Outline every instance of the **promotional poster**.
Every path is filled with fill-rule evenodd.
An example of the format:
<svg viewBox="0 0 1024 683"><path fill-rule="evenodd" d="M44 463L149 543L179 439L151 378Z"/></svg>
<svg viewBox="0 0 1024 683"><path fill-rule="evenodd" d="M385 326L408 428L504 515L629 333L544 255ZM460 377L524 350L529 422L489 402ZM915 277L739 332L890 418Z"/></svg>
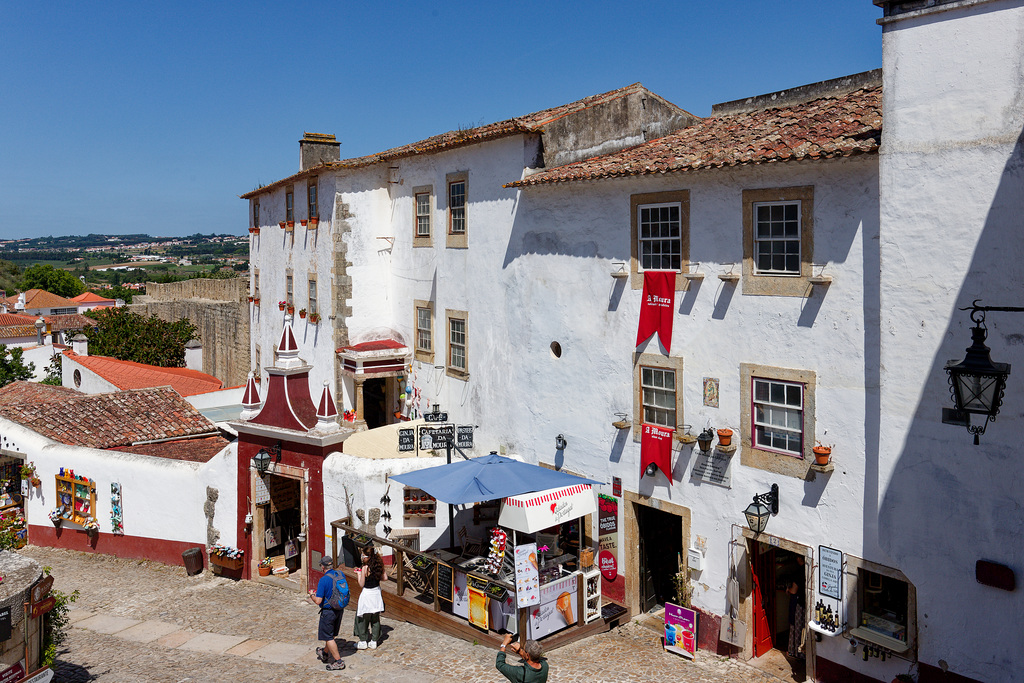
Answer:
<svg viewBox="0 0 1024 683"><path fill-rule="evenodd" d="M602 574L602 593L608 597L621 603L624 599L624 580L618 573L618 498L604 494L598 494L598 523L599 543L597 561L597 565Z"/></svg>
<svg viewBox="0 0 1024 683"><path fill-rule="evenodd" d="M684 656L691 660L695 657L697 638L697 613L693 610L666 602L665 607L665 650Z"/></svg>

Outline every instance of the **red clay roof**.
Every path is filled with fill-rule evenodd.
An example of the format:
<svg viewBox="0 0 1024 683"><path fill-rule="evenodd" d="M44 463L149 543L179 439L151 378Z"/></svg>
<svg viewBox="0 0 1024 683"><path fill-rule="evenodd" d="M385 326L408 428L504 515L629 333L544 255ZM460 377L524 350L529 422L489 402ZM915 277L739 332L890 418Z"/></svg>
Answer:
<svg viewBox="0 0 1024 683"><path fill-rule="evenodd" d="M315 174L323 169L357 168L405 157L421 155L523 133L541 132L545 125L570 114L622 98L645 89L639 82L625 87L592 96L566 104L526 115L473 128L451 131L416 142L393 148L376 154L321 164L242 195L241 199L248 199L293 182L302 177Z"/></svg>
<svg viewBox="0 0 1024 683"><path fill-rule="evenodd" d="M77 304L71 300L51 293L45 290L39 289L31 289L24 292L26 303L26 309L51 308L77 308ZM19 294L5 298L9 310L13 310L19 298Z"/></svg>
<svg viewBox="0 0 1024 683"><path fill-rule="evenodd" d="M0 313L0 326L6 327L20 325L33 325L33 326L38 317L24 314L4 313Z"/></svg>
<svg viewBox="0 0 1024 683"><path fill-rule="evenodd" d="M107 450L113 450L138 454L192 462L207 462L227 446L230 442L221 435L202 438L183 439L156 443L113 447Z"/></svg>
<svg viewBox="0 0 1024 683"><path fill-rule="evenodd" d="M27 337L35 338L37 334L36 329L34 325L26 325L13 325L0 327L0 339L9 339Z"/></svg>
<svg viewBox="0 0 1024 683"><path fill-rule="evenodd" d="M83 315L75 313L75 314L50 315L44 316L44 320L49 324L51 330L61 331L68 330L82 330L93 327L97 325L96 321Z"/></svg>
<svg viewBox="0 0 1024 683"><path fill-rule="evenodd" d="M64 444L103 449L129 445L140 442L216 433L216 427L195 408L169 387L153 388L104 394L67 396L58 401L11 403L0 405L0 416L27 427L51 439Z"/></svg>
<svg viewBox="0 0 1024 683"><path fill-rule="evenodd" d="M109 299L88 291L70 299L73 301L80 303L104 303L112 306L117 302L113 299Z"/></svg>
<svg viewBox="0 0 1024 683"><path fill-rule="evenodd" d="M23 403L38 403L62 401L72 396L81 396L82 394L75 389L59 386L48 385L35 382L17 381L0 388L0 405Z"/></svg>
<svg viewBox="0 0 1024 683"><path fill-rule="evenodd" d="M666 136L617 153L597 157L535 174L518 181L507 183L504 187L520 187L571 181L645 175L741 165L808 159L822 159L878 152L882 123L882 86L872 86L791 106L709 117Z"/></svg>
<svg viewBox="0 0 1024 683"><path fill-rule="evenodd" d="M389 350L405 350L406 346L397 341L389 339L384 339L365 342L337 349L336 353L347 352L360 352Z"/></svg>
<svg viewBox="0 0 1024 683"><path fill-rule="evenodd" d="M186 397L218 390L222 388L222 382L211 375L190 369L161 367L99 356L81 356L66 348L64 355L123 390L165 386L170 386L182 396Z"/></svg>

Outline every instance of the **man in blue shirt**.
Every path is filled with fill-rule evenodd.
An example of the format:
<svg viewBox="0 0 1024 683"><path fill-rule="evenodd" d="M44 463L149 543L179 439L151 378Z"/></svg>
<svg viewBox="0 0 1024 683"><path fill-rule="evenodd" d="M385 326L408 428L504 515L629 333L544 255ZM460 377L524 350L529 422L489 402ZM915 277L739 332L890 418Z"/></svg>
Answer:
<svg viewBox="0 0 1024 683"><path fill-rule="evenodd" d="M318 647L316 651L322 662L329 662L326 668L330 670L340 670L345 669L345 663L341 660L337 644L335 639L340 631L343 610L335 610L330 607L328 601L333 592L335 578L339 573L333 569L333 561L331 557L325 555L320 561L321 571L325 572L324 576L320 579L316 590L309 591L310 600L321 608L317 638L325 643L323 648Z"/></svg>

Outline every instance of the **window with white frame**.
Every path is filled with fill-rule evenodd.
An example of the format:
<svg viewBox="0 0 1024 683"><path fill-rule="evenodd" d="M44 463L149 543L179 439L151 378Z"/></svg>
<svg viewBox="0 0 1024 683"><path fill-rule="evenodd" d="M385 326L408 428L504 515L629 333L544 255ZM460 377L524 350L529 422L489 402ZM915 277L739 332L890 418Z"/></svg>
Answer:
<svg viewBox="0 0 1024 683"><path fill-rule="evenodd" d="M638 244L639 265L641 270L668 270L679 271L682 263L682 237L681 204L673 201L672 203L647 204L637 206Z"/></svg>
<svg viewBox="0 0 1024 683"><path fill-rule="evenodd" d="M308 301L307 308L310 315L318 313L317 306L317 281L314 279L308 279Z"/></svg>
<svg viewBox="0 0 1024 683"><path fill-rule="evenodd" d="M432 313L429 308L417 307L416 311L417 315L416 348L421 351L432 352Z"/></svg>
<svg viewBox="0 0 1024 683"><path fill-rule="evenodd" d="M449 232L454 235L466 234L466 180L459 180L448 183Z"/></svg>
<svg viewBox="0 0 1024 683"><path fill-rule="evenodd" d="M318 209L317 186L318 179L316 177L309 179L307 186L308 212L308 219L318 218Z"/></svg>
<svg viewBox="0 0 1024 683"><path fill-rule="evenodd" d="M674 369L645 366L641 366L640 374L641 378L641 401L644 423L657 425L672 429L676 427L676 374Z"/></svg>
<svg viewBox="0 0 1024 683"><path fill-rule="evenodd" d="M74 314L78 313L78 307L70 307L68 308L57 308L51 309L49 315L67 315Z"/></svg>
<svg viewBox="0 0 1024 683"><path fill-rule="evenodd" d="M415 203L416 237L430 237L430 192L419 192L415 194Z"/></svg>
<svg viewBox="0 0 1024 683"><path fill-rule="evenodd" d="M294 277L289 273L286 277L286 299L287 305L292 306L294 305L293 291L294 281Z"/></svg>
<svg viewBox="0 0 1024 683"><path fill-rule="evenodd" d="M286 207L286 221L294 221L294 193L292 188L288 188L285 195Z"/></svg>
<svg viewBox="0 0 1024 683"><path fill-rule="evenodd" d="M753 403L752 407L753 419L753 445L758 448L776 451L800 458L803 457L803 384L760 378L753 378Z"/></svg>
<svg viewBox="0 0 1024 683"><path fill-rule="evenodd" d="M786 276L801 276L801 208L799 200L784 202L763 202L754 204L754 265L756 274Z"/></svg>
<svg viewBox="0 0 1024 683"><path fill-rule="evenodd" d="M448 310L447 315L448 339L447 374L455 377L464 378L468 376L467 342L468 336L467 313L463 311L454 311Z"/></svg>

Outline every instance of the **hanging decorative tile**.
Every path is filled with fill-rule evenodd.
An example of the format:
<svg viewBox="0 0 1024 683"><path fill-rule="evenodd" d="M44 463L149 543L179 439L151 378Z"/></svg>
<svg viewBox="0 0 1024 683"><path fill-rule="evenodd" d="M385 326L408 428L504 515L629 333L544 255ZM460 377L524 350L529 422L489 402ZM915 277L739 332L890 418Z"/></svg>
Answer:
<svg viewBox="0 0 1024 683"><path fill-rule="evenodd" d="M253 503L256 505L265 505L270 503L270 493L263 475L257 474L254 480L252 493L253 499Z"/></svg>
<svg viewBox="0 0 1024 683"><path fill-rule="evenodd" d="M703 402L705 406L719 408L719 379L706 377L703 380Z"/></svg>

